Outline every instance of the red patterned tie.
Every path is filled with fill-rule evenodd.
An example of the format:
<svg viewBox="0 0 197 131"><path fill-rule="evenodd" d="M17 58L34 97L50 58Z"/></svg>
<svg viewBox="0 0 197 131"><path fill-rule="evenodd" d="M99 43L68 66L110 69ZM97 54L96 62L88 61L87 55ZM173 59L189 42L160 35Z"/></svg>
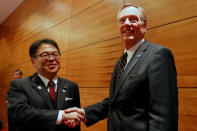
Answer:
<svg viewBox="0 0 197 131"><path fill-rule="evenodd" d="M55 83L53 81L49 81L48 86L50 90L50 97L53 102L55 101L56 94L55 89Z"/></svg>

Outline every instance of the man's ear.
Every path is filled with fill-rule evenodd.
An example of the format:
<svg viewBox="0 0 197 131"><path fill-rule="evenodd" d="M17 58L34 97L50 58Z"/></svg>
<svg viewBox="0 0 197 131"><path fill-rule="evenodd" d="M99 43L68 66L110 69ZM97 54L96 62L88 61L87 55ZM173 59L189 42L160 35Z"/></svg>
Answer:
<svg viewBox="0 0 197 131"><path fill-rule="evenodd" d="M147 27L147 22L144 22L143 25L145 31L146 33Z"/></svg>
<svg viewBox="0 0 197 131"><path fill-rule="evenodd" d="M34 63L35 59L33 58L31 58L31 61L33 65L35 62Z"/></svg>

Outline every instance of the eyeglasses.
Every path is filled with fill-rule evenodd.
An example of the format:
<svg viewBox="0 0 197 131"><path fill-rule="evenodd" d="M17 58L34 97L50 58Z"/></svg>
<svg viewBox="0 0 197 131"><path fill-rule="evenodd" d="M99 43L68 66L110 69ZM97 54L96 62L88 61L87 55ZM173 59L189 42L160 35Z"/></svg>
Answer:
<svg viewBox="0 0 197 131"><path fill-rule="evenodd" d="M59 52L55 52L51 53L44 52L39 55L37 56L39 56L43 59L50 59L51 55L54 59L59 59L61 55Z"/></svg>

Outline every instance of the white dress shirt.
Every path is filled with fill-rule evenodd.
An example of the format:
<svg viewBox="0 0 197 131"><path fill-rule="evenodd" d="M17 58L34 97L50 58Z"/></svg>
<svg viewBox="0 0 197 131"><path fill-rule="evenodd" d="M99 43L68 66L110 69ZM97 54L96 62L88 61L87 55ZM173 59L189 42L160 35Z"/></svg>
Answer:
<svg viewBox="0 0 197 131"><path fill-rule="evenodd" d="M141 40L136 44L134 46L127 50L125 49L124 53L125 52L127 52L127 56L128 54L127 58L127 62L124 68L125 69L130 60L136 51L137 49L140 45L140 44L144 42L144 38Z"/></svg>
<svg viewBox="0 0 197 131"><path fill-rule="evenodd" d="M57 118L56 125L57 125L61 124L62 118L62 116L63 110L59 110L58 117ZM38 73L38 75L45 85L47 87L48 85L48 83L50 80L42 76ZM57 91L57 87L58 77L56 76L51 80L54 82L55 85L54 89L55 87L55 91ZM48 88L47 89L49 93L50 89Z"/></svg>

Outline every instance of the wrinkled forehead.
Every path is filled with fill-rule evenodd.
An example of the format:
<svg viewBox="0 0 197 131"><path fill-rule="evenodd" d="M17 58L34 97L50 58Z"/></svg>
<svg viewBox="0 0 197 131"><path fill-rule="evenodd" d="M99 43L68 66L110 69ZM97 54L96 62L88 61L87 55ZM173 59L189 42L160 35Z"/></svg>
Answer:
<svg viewBox="0 0 197 131"><path fill-rule="evenodd" d="M119 12L119 19L123 17L132 15L135 16L140 17L140 12L136 7L130 6L131 7L127 7L123 9Z"/></svg>

